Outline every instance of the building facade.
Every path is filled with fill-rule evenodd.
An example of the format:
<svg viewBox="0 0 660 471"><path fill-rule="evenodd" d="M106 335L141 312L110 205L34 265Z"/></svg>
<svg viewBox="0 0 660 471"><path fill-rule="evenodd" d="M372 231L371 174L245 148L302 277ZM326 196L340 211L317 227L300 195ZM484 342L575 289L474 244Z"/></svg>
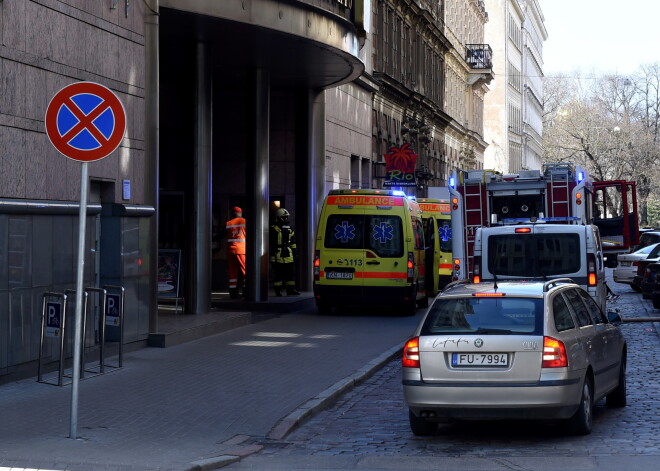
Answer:
<svg viewBox="0 0 660 471"><path fill-rule="evenodd" d="M162 286L172 289L172 282L161 277L159 260L174 253L178 262L176 296L185 299L185 314L206 313L213 307L213 294L226 288L226 249L220 232L233 206L241 206L248 223L248 300L259 302L269 298L268 227L275 208L287 207L297 230L300 256L297 265L299 288L310 290L312 249L320 205L331 188L383 188L384 156L392 147L410 144L419 157L410 194L425 196L427 186L444 186L452 168L482 168L485 152L483 109L491 74L491 51L483 35L488 16L482 0L251 0L235 1L195 0L96 1L74 0L1 0L0 5L0 163L0 382L33 368L40 355L42 299L45 292L70 293L75 288L78 263L75 253L82 172L80 163L60 155L50 143L44 129L44 114L50 99L65 86L82 80L103 84L117 93L127 113L128 129L117 151L89 166L84 272L84 287L122 286L125 290L124 342L137 347L147 345L149 333L158 331L158 303ZM98 349L98 299L91 296L86 350ZM42 352L48 362L58 356L57 342L48 339ZM65 347L70 356L72 341L68 337Z"/></svg>
<svg viewBox="0 0 660 471"><path fill-rule="evenodd" d="M485 0L490 19L486 27L486 41L492 46L494 55L493 63L495 79L485 101L485 138L488 144L485 156L485 166L505 173L515 173L523 169L541 169L543 91L542 86L542 48L547 36L540 7L537 0Z"/></svg>

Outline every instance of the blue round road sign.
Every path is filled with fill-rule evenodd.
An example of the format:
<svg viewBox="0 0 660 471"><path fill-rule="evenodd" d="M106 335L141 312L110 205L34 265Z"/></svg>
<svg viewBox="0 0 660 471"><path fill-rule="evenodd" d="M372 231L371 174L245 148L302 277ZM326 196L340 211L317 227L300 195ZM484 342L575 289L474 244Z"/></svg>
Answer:
<svg viewBox="0 0 660 471"><path fill-rule="evenodd" d="M59 152L72 159L85 162L100 160L114 151L120 144L126 129L126 114L119 98L108 88L93 82L78 82L65 87L56 94L48 105L45 118L46 132L51 142Z"/></svg>

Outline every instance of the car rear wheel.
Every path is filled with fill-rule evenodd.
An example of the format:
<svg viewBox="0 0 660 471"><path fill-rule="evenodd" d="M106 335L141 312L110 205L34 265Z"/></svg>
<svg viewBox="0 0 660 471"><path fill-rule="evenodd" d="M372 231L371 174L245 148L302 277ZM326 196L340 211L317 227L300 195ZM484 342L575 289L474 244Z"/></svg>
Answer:
<svg viewBox="0 0 660 471"><path fill-rule="evenodd" d="M654 293L652 298L653 306L656 309L660 309L660 293L656 294Z"/></svg>
<svg viewBox="0 0 660 471"><path fill-rule="evenodd" d="M437 423L428 421L424 418L418 417L409 409L409 421L411 430L414 435L419 436L427 436L434 435L437 429Z"/></svg>
<svg viewBox="0 0 660 471"><path fill-rule="evenodd" d="M626 369L626 359L624 356L621 361L620 367L619 378L618 384L616 388L606 396L606 405L609 407L622 407L626 406L627 402Z"/></svg>
<svg viewBox="0 0 660 471"><path fill-rule="evenodd" d="M568 420L568 428L571 433L575 435L587 435L591 433L593 420L593 390L591 381L588 376L584 381L579 407L575 414Z"/></svg>

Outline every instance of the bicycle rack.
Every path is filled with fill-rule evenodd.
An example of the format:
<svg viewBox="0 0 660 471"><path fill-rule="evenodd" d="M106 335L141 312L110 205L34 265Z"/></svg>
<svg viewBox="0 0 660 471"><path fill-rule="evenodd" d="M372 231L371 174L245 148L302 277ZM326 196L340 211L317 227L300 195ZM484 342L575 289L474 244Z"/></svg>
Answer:
<svg viewBox="0 0 660 471"><path fill-rule="evenodd" d="M45 292L42 296L41 329L37 381L46 384L63 386L64 366L64 349L66 326L66 317L67 295L63 293L51 292ZM59 364L58 375L56 384L43 379L42 369L43 351L45 341L45 337L59 338ZM59 303L46 301L50 298L59 298L63 301Z"/></svg>

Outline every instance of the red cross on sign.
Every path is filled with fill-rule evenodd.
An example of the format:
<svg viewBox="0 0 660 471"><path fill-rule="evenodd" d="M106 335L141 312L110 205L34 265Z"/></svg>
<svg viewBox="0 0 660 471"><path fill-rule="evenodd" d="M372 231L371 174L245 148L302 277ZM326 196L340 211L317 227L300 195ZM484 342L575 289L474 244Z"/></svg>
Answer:
<svg viewBox="0 0 660 471"><path fill-rule="evenodd" d="M46 111L45 121L46 131L51 142L58 151L69 158L84 162L100 160L114 151L122 141L126 128L126 115L122 104L118 97L109 89L99 84L92 82L77 82L61 89L51 100Z"/></svg>

